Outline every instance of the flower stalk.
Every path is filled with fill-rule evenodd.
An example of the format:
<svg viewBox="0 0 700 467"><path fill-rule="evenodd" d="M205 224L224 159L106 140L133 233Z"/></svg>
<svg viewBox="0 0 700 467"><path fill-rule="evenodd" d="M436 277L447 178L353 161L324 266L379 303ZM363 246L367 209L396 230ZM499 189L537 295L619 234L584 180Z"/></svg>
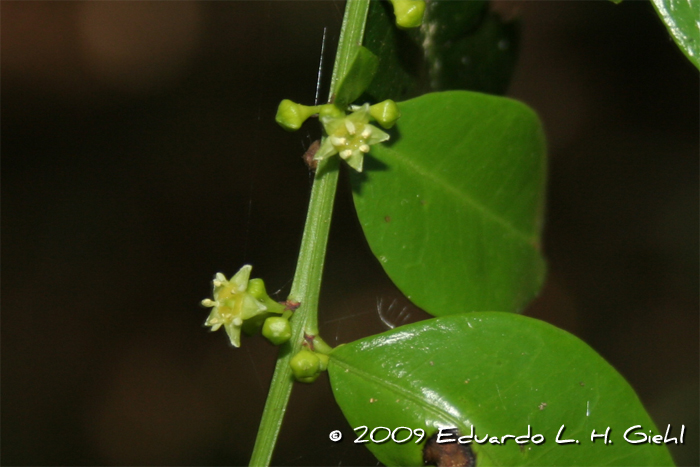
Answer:
<svg viewBox="0 0 700 467"><path fill-rule="evenodd" d="M320 162L315 175L300 252L289 300L301 303L290 322L292 329L292 338L286 343L281 345L279 354L250 463L251 466L269 466L294 382L290 363L291 358L301 350L305 335L318 336L318 302L333 204L337 185L339 164L337 158L330 158ZM330 96L336 91L337 83L346 75L350 65L350 61L363 39L364 28L370 0L347 0L346 7L330 89Z"/></svg>

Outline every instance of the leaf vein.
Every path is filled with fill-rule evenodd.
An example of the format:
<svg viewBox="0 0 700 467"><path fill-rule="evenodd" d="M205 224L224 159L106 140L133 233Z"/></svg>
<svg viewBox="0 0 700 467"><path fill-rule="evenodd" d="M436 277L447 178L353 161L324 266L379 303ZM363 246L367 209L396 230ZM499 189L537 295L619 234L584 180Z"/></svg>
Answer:
<svg viewBox="0 0 700 467"><path fill-rule="evenodd" d="M460 200L462 204L467 205L483 214L488 219L500 225L515 237L530 245L534 245L536 239L534 235L531 235L517 228L509 221L491 210L465 192L434 173L427 170L422 166L409 159L402 157L395 150L385 146L383 149L388 155L401 163L413 172L423 178L453 194L456 199Z"/></svg>
<svg viewBox="0 0 700 467"><path fill-rule="evenodd" d="M466 426L460 421L456 419L446 411L438 406L427 401L423 397L415 395L414 393L399 386L377 377L360 369L340 360L336 357L333 358L335 364L344 369L352 370L355 374L369 382L393 391L417 405L445 419L455 426L465 430Z"/></svg>

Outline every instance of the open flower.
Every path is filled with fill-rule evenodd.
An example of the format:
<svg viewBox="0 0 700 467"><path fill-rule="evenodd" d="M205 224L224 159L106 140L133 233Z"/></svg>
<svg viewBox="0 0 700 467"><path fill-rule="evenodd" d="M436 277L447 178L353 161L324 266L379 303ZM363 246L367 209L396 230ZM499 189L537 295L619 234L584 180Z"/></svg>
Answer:
<svg viewBox="0 0 700 467"><path fill-rule="evenodd" d="M223 325L233 347L240 347L240 335L243 322L266 312L268 307L247 291L252 266L246 264L228 281L222 273L217 273L213 282L213 299L203 299L201 304L212 309L204 325L211 327L212 331L216 331Z"/></svg>
<svg viewBox="0 0 700 467"><path fill-rule="evenodd" d="M368 153L371 145L388 140L390 136L378 128L370 124L370 104L365 104L349 115L345 116L322 115L320 119L328 135L313 159L321 161L338 153L354 170L362 172L364 154Z"/></svg>

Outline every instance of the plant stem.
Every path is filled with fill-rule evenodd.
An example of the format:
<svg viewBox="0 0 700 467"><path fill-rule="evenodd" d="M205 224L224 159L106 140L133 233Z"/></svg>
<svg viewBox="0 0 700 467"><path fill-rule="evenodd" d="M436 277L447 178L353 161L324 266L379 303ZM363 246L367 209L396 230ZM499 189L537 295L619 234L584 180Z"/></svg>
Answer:
<svg viewBox="0 0 700 467"><path fill-rule="evenodd" d="M279 354L250 463L254 467L269 466L292 389L293 379L289 361L301 349L305 334L318 335L318 303L327 243L338 177L339 157L332 157L319 164L315 176L296 270L289 299L301 303L291 320L292 328L292 337L288 343L281 346ZM329 101L335 92L337 84L348 71L353 54L362 42L369 0L347 0L346 7L331 83Z"/></svg>

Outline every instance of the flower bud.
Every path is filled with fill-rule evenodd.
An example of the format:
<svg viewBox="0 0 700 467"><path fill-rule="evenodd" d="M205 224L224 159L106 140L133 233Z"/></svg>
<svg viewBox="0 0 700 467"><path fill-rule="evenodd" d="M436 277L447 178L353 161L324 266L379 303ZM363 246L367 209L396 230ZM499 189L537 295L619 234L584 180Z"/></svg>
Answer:
<svg viewBox="0 0 700 467"><path fill-rule="evenodd" d="M371 106L369 110L370 115L384 128L391 128L396 122L401 115L397 105L393 100L385 100L385 101Z"/></svg>
<svg viewBox="0 0 700 467"><path fill-rule="evenodd" d="M297 380L301 382L310 383L316 380L320 373L321 369L321 361L318 355L307 349L302 349L291 359L290 364L294 375Z"/></svg>
<svg viewBox="0 0 700 467"><path fill-rule="evenodd" d="M319 109L319 106L310 107L295 103L285 98L279 105L276 117L276 122L285 129L289 131L295 131L299 129L306 119L307 119L312 115L318 113Z"/></svg>
<svg viewBox="0 0 700 467"><path fill-rule="evenodd" d="M424 0L390 0L393 5L396 19L396 24L401 28L412 28L420 26L422 24L422 20L426 5Z"/></svg>
<svg viewBox="0 0 700 467"><path fill-rule="evenodd" d="M262 332L263 336L275 345L280 345L288 341L291 337L291 326L288 320L281 317L274 317L274 316L266 319L263 325Z"/></svg>
<svg viewBox="0 0 700 467"><path fill-rule="evenodd" d="M266 291L265 285L263 280L259 278L249 280L247 288L248 293L266 306L267 310L266 311L270 313L282 314L285 310L285 305L282 304L270 298Z"/></svg>

